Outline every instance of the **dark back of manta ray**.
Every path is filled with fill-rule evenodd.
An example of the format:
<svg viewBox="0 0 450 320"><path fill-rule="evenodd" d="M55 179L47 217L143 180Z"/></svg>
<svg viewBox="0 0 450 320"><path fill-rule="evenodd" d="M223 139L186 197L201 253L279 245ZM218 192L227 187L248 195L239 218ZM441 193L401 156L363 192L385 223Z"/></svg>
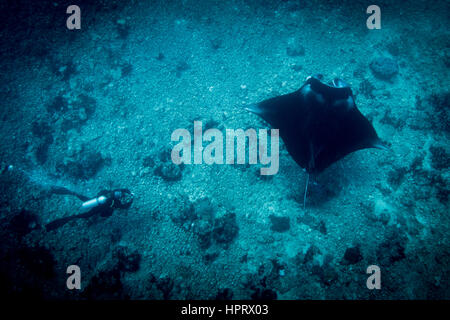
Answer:
<svg viewBox="0 0 450 320"><path fill-rule="evenodd" d="M344 81L336 79L329 85L322 82L321 75L309 78L301 88L293 93L272 98L247 108L250 111L259 115L273 127L280 130L280 135L284 142L288 151L295 161L309 173L319 173L335 162L352 152L367 148L386 148L381 141L372 125L361 113L356 106L351 89Z"/></svg>

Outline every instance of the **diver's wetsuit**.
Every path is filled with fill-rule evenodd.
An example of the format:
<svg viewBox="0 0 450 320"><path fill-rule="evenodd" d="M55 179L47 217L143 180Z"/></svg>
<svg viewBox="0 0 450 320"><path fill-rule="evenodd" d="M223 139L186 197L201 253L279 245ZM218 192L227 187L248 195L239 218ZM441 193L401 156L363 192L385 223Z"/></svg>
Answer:
<svg viewBox="0 0 450 320"><path fill-rule="evenodd" d="M115 196L119 193L122 194L131 195L130 190L126 189L116 189L114 190L104 190L100 191L96 197L105 196L107 200L103 203L86 212L65 217L57 219L51 222L46 225L46 230L49 231L54 230L62 226L68 222L80 218L88 218L93 216L98 215L105 217L111 216L115 208L125 209L129 208L132 203L132 199L128 201L124 202L120 199ZM77 197L83 201L87 201L91 198L78 194L63 187L53 187L50 191L50 193L68 195L73 195Z"/></svg>

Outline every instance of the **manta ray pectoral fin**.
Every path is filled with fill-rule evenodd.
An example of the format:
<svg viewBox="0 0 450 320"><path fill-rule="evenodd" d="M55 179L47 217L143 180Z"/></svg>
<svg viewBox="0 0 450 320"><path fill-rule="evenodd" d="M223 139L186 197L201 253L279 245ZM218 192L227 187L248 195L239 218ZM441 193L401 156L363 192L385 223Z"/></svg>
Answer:
<svg viewBox="0 0 450 320"><path fill-rule="evenodd" d="M259 104L251 104L253 105L246 106L245 109L246 110L258 115L260 115L264 113L264 111L260 108Z"/></svg>
<svg viewBox="0 0 450 320"><path fill-rule="evenodd" d="M392 150L379 139L371 145L373 146L371 147L376 148L381 150L390 151Z"/></svg>

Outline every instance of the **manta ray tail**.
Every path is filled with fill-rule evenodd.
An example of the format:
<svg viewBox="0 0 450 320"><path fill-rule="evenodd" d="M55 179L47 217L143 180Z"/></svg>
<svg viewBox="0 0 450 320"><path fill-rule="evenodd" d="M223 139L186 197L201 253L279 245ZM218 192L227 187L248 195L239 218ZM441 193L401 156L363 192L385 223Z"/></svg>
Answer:
<svg viewBox="0 0 450 320"><path fill-rule="evenodd" d="M306 200L307 192L309 181L309 174L308 172L307 176L305 188L304 197L304 204L303 208L305 211L306 207Z"/></svg>

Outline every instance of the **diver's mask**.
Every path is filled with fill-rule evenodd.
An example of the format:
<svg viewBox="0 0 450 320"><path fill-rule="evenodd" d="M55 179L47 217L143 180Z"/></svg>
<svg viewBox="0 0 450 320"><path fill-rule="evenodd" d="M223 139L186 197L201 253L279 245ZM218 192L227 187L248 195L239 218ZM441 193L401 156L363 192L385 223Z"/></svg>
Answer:
<svg viewBox="0 0 450 320"><path fill-rule="evenodd" d="M113 207L122 208L129 208L131 205L134 199L134 194L132 193L127 189L118 189L113 191Z"/></svg>

